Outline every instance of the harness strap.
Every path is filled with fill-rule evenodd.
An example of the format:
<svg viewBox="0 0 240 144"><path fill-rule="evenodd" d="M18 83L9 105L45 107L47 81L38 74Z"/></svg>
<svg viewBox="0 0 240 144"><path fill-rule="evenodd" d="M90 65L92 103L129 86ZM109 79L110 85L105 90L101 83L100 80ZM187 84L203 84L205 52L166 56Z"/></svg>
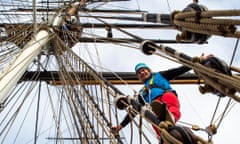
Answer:
<svg viewBox="0 0 240 144"><path fill-rule="evenodd" d="M174 91L174 90L163 88L165 87L154 85L153 80L154 80L154 76L152 76L151 80L150 78L149 86L148 87L144 86L142 89L144 90L142 91L147 91L152 88L159 88L164 90L165 91Z"/></svg>
<svg viewBox="0 0 240 144"><path fill-rule="evenodd" d="M152 76L149 83L149 86L143 86L143 88L141 90L143 93L144 91L148 93L149 100L150 102L150 95L151 91L149 91L153 88L158 88L164 90L163 94L165 92L172 92L177 96L178 96L176 91L172 89L166 89L165 87L154 85L154 76Z"/></svg>

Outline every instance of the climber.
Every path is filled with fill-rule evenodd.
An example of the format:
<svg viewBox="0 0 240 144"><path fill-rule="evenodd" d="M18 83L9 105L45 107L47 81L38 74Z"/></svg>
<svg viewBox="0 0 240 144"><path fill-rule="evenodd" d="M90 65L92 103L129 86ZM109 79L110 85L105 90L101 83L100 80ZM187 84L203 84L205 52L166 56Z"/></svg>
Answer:
<svg viewBox="0 0 240 144"><path fill-rule="evenodd" d="M177 95L176 91L170 86L169 80L173 79L178 76L190 70L191 69L185 66L180 66L180 67L154 73L151 70L145 63L140 63L135 66L135 71L137 76L142 82L144 84L143 88L139 91L138 100L142 105L145 105L145 103L152 104L157 103L155 102L162 104L161 108L162 109L158 111L163 114L156 114L162 116L158 117L161 121L166 121L174 122L178 121L181 115L180 108L180 104ZM135 116L135 114L131 113L129 113L123 120L119 125L112 127L112 129L116 133L118 132L130 122ZM153 126L154 130L160 139L160 133L157 127ZM169 114L171 117L167 119L166 114ZM165 112L162 110L166 110Z"/></svg>

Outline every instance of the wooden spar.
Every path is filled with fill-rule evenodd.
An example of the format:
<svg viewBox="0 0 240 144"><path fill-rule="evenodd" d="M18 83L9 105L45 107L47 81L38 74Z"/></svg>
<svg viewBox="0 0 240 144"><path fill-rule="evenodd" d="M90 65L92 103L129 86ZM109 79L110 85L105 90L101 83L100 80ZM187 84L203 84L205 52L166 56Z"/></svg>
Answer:
<svg viewBox="0 0 240 144"><path fill-rule="evenodd" d="M3 73L0 74L0 104L2 104L6 98L9 92L17 83L26 70L28 66L40 52L41 48L45 45L48 40L49 35L47 31L45 30L40 30L31 41L29 41L23 49L23 51L18 55L16 59L13 60L9 66L5 69L4 69Z"/></svg>
<svg viewBox="0 0 240 144"><path fill-rule="evenodd" d="M123 85L127 83L129 85L142 85L142 82L138 80L128 80L124 81L116 80L108 80L111 84L118 85ZM193 80L170 80L170 83L173 84L201 84L205 82L202 80L197 80L191 79ZM81 83L87 85L94 85L101 84L101 82L96 80L82 80ZM51 81L48 81L46 82L52 85L66 85L63 81L59 80L55 80ZM78 85L80 84L79 81L72 81L74 85Z"/></svg>
<svg viewBox="0 0 240 144"><path fill-rule="evenodd" d="M45 81L49 84L56 85L67 85L61 79L59 75L59 72L55 71L47 71L41 72L27 71L29 72L25 72L24 76L19 80L19 83L23 81ZM103 78L108 81L112 84L121 85L127 84L134 85L142 84L140 80L139 81L135 73L136 72L117 72L114 74L110 72L100 72ZM70 75L73 79L71 80L71 83L76 85L80 84L80 83L89 85L96 84L101 84L101 80L97 79L94 78L91 74L83 72L78 72L74 71L76 72L67 72L66 75ZM170 81L171 84L198 84L203 83L203 80L199 79L196 74L190 73L186 73L182 75L181 75ZM76 79L73 78L78 78Z"/></svg>

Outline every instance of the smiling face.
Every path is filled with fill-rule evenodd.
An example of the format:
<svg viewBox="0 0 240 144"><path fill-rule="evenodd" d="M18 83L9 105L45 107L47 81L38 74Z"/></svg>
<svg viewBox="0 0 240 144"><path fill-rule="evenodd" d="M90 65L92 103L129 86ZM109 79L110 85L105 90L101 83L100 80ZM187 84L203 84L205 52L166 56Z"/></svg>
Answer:
<svg viewBox="0 0 240 144"><path fill-rule="evenodd" d="M143 82L144 82L150 77L151 73L149 69L145 68L142 68L137 71L137 75L138 79L142 81Z"/></svg>

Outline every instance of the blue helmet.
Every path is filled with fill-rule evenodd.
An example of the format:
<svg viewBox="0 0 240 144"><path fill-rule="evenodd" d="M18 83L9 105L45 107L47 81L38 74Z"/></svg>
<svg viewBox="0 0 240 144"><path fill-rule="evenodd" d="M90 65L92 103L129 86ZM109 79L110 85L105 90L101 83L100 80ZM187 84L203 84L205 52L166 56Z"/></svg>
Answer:
<svg viewBox="0 0 240 144"><path fill-rule="evenodd" d="M138 70L140 70L142 68L146 68L150 70L150 68L144 63L138 63L135 67L135 71L137 74Z"/></svg>

